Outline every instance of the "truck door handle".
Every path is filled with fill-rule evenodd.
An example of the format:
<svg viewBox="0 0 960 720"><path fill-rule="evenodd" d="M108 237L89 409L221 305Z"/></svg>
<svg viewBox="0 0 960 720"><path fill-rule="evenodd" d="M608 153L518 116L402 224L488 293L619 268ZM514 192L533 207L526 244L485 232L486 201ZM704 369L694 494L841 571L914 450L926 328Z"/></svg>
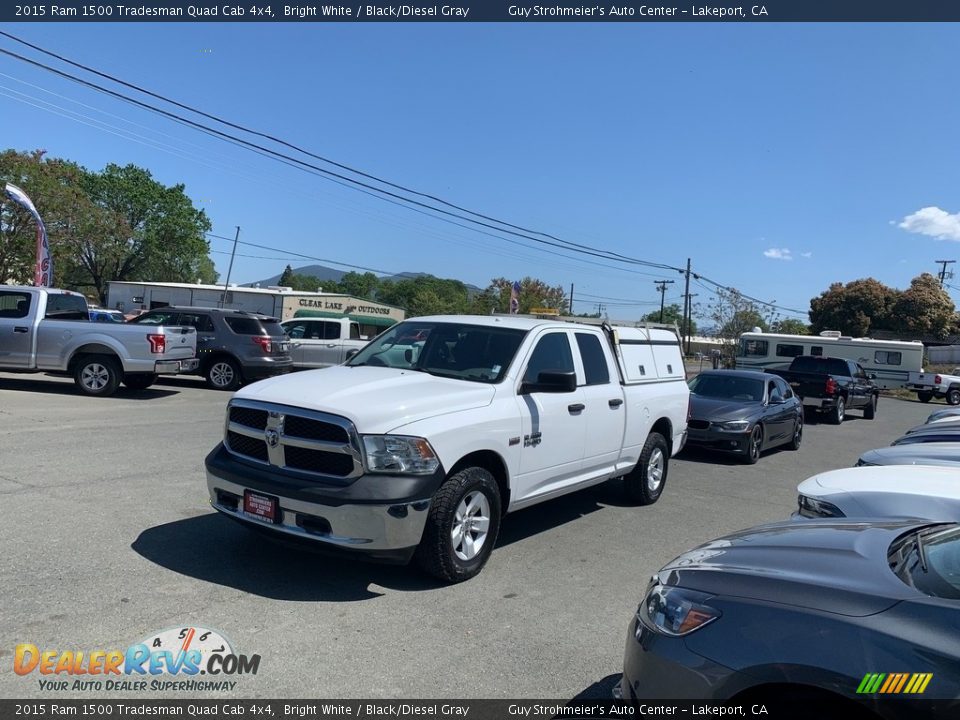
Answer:
<svg viewBox="0 0 960 720"><path fill-rule="evenodd" d="M27 333L29 332L29 328L24 326L15 326L13 330L14 330L15 333Z"/></svg>
<svg viewBox="0 0 960 720"><path fill-rule="evenodd" d="M330 343L326 345L326 347L331 348L337 347L337 344L333 343Z"/></svg>
<svg viewBox="0 0 960 720"><path fill-rule="evenodd" d="M568 405L568 411L572 414L581 412L585 409L585 405L582 403L572 404Z"/></svg>
<svg viewBox="0 0 960 720"><path fill-rule="evenodd" d="M619 407L624 403L623 399L618 398L616 399L612 399L608 401L609 407L614 409Z"/></svg>

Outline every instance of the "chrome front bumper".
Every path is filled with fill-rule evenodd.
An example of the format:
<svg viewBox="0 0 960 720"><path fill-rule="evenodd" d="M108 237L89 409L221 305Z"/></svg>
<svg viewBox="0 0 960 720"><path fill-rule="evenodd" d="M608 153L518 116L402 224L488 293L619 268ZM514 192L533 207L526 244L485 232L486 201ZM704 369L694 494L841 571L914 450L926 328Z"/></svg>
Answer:
<svg viewBox="0 0 960 720"><path fill-rule="evenodd" d="M287 498L275 493L253 490L257 494L278 496L280 517L275 524L246 513L243 508L244 486L233 483L216 476L207 470L207 480L211 506L219 512L251 525L337 548L370 551L389 551L413 548L421 542L431 500L387 505L347 504L336 506L313 503Z"/></svg>

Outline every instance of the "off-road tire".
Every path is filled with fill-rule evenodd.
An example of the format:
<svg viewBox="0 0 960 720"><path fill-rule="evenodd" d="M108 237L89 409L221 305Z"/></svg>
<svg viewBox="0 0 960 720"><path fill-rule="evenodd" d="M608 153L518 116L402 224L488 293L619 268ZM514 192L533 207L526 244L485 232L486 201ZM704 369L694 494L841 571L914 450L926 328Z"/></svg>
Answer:
<svg viewBox="0 0 960 720"><path fill-rule="evenodd" d="M660 433L651 432L648 436L637 464L630 473L623 477L624 491L628 499L633 503L640 505L650 505L656 502L661 495L666 484L669 467L669 446L666 440ZM659 474L655 471L659 467Z"/></svg>
<svg viewBox="0 0 960 720"><path fill-rule="evenodd" d="M122 375L122 368L116 358L108 355L82 355L73 362L73 373L75 384L81 392L89 396L102 397L113 395L116 391L121 381Z"/></svg>
<svg viewBox="0 0 960 720"><path fill-rule="evenodd" d="M501 496L496 480L488 470L478 467L468 467L448 477L434 495L432 499L423 536L414 556L417 563L425 572L449 583L458 583L472 578L480 572L489 558L498 536L501 516ZM458 507L467 496L477 491L484 496L489 507L489 523L480 549L474 557L468 560L461 559L456 553L452 536L454 529Z"/></svg>

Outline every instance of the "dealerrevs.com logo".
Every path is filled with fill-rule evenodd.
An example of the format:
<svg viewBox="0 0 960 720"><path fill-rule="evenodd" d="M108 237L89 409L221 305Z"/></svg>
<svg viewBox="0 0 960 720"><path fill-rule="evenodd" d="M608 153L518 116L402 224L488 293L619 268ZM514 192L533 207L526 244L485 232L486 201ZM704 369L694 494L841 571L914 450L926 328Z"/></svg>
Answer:
<svg viewBox="0 0 960 720"><path fill-rule="evenodd" d="M186 691L233 691L239 682L232 677L257 674L261 655L245 655L236 653L231 643L219 632L201 627L181 627L155 633L123 650L72 650L42 649L31 643L17 644L14 654L14 672L21 676L39 675L39 689L47 691Z"/></svg>

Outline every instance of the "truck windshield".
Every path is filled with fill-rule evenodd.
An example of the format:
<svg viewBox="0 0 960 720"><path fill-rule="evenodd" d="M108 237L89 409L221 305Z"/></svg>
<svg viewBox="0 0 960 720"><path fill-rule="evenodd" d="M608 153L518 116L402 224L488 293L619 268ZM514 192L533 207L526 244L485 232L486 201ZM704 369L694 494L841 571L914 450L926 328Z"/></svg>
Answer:
<svg viewBox="0 0 960 720"><path fill-rule="evenodd" d="M349 366L375 366L422 371L433 375L487 383L498 383L504 376L526 333L522 330L456 323L426 322L408 321L394 326L372 341L345 364Z"/></svg>

